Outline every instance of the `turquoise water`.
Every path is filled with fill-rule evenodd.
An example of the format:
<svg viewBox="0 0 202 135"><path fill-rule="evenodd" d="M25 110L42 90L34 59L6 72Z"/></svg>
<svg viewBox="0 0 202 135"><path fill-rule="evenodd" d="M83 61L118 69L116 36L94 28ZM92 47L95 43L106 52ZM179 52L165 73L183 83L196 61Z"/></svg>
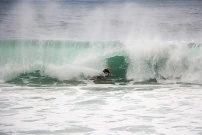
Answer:
<svg viewBox="0 0 202 135"><path fill-rule="evenodd" d="M86 81L97 75L106 67L111 67L113 76L102 80L102 83L118 83L122 84L133 83L160 83L164 82L164 83L172 81L175 83L192 83L201 84L201 70L202 66L201 62L202 56L201 58L202 51L200 43L186 42L182 43L174 42L158 42L154 45L150 44L150 47L141 49L141 45L134 41L134 45L132 47L129 43L121 41L64 41L54 40L1 40L0 45L1 50L0 67L1 80L3 83L22 84L59 84L63 83L65 84L74 83L76 84L89 83ZM143 44L149 44L143 42ZM95 82L101 82L100 80Z"/></svg>
<svg viewBox="0 0 202 135"><path fill-rule="evenodd" d="M0 134L5 135L59 135L73 134L90 135L132 135L136 134L141 135L185 135L202 134L202 69L202 22L201 18L202 12L202 2L195 0L191 1L183 0L175 1L171 0L167 1L138 1L107 1L103 0L97 1L72 0L55 1L19 0L9 1L0 1ZM107 67L111 67L112 76L101 79L92 79L99 74Z"/></svg>

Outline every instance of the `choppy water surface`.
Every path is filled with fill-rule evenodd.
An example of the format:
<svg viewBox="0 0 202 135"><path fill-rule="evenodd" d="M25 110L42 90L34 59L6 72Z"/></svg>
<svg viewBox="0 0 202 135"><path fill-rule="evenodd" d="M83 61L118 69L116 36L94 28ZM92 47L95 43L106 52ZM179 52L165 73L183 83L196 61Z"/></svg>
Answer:
<svg viewBox="0 0 202 135"><path fill-rule="evenodd" d="M0 96L0 133L3 134L70 134L122 134L172 134L185 135L202 134L202 90L201 92L202 86L185 84L177 84L173 85L135 85L131 86L97 85L65 87L50 87L46 86L42 87L15 86L7 85L1 87Z"/></svg>
<svg viewBox="0 0 202 135"><path fill-rule="evenodd" d="M94 135L165 135L202 135L202 130L202 16L202 1L198 0L129 0L125 1L87 0L14 0L0 0L0 135L65 135L69 134ZM100 80L92 80L93 76L98 75L105 67L111 67L113 76Z"/></svg>

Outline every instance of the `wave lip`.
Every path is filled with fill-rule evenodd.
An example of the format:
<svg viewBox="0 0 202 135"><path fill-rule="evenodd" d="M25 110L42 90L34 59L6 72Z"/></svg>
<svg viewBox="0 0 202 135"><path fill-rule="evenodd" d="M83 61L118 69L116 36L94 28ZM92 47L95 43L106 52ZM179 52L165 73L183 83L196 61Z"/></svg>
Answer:
<svg viewBox="0 0 202 135"><path fill-rule="evenodd" d="M0 40L0 81L17 84L53 84L72 83L79 84L88 83L88 79L100 73L105 68L109 66L112 70L113 78L107 78L101 81L97 81L94 83L99 83L126 84L130 82L155 83L165 83L170 81L184 83L191 83L202 84L202 48L200 43L175 42L149 41L151 42L143 41L129 41L125 42L117 41L96 41L92 42L88 41L71 41L37 40Z"/></svg>
<svg viewBox="0 0 202 135"><path fill-rule="evenodd" d="M23 76L33 76L33 74L37 73L37 78L40 79L35 81L37 82L45 76L46 77L45 82L49 79L50 83L53 78L56 82L57 79L60 82L70 80L79 80L97 75L102 70L107 67L107 59L114 56L119 55L123 55L124 47L122 43L117 41L102 41L98 42L82 41L66 41L44 40L1 40L0 43L0 79L6 82L20 82L20 77L25 83L26 78ZM34 82L32 79L28 81Z"/></svg>

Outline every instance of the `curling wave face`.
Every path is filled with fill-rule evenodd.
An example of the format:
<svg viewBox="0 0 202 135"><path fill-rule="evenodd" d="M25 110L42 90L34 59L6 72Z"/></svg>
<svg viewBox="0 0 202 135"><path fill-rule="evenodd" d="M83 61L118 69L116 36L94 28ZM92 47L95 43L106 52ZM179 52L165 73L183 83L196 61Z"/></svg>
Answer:
<svg viewBox="0 0 202 135"><path fill-rule="evenodd" d="M155 83L168 82L197 83L202 84L202 51L200 43L173 42L149 41L96 41L92 42L88 41L71 41L49 40L0 40L0 77L1 83L28 84L57 84L66 83L74 84L89 83L85 81L101 72L105 68L108 66L112 68L113 77L109 79L113 82L122 82L120 83L133 82Z"/></svg>

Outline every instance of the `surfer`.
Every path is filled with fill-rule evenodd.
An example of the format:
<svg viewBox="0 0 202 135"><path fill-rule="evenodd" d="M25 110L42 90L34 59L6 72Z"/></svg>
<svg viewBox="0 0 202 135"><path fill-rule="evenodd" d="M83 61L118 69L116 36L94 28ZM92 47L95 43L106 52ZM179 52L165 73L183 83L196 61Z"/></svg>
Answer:
<svg viewBox="0 0 202 135"><path fill-rule="evenodd" d="M106 76L107 75L111 75L110 71L111 69L109 66L108 68L103 70L104 75Z"/></svg>
<svg viewBox="0 0 202 135"><path fill-rule="evenodd" d="M110 70L112 69L109 67L105 69L104 69L100 75L96 76L97 79L99 79L103 78L107 76L111 76Z"/></svg>

